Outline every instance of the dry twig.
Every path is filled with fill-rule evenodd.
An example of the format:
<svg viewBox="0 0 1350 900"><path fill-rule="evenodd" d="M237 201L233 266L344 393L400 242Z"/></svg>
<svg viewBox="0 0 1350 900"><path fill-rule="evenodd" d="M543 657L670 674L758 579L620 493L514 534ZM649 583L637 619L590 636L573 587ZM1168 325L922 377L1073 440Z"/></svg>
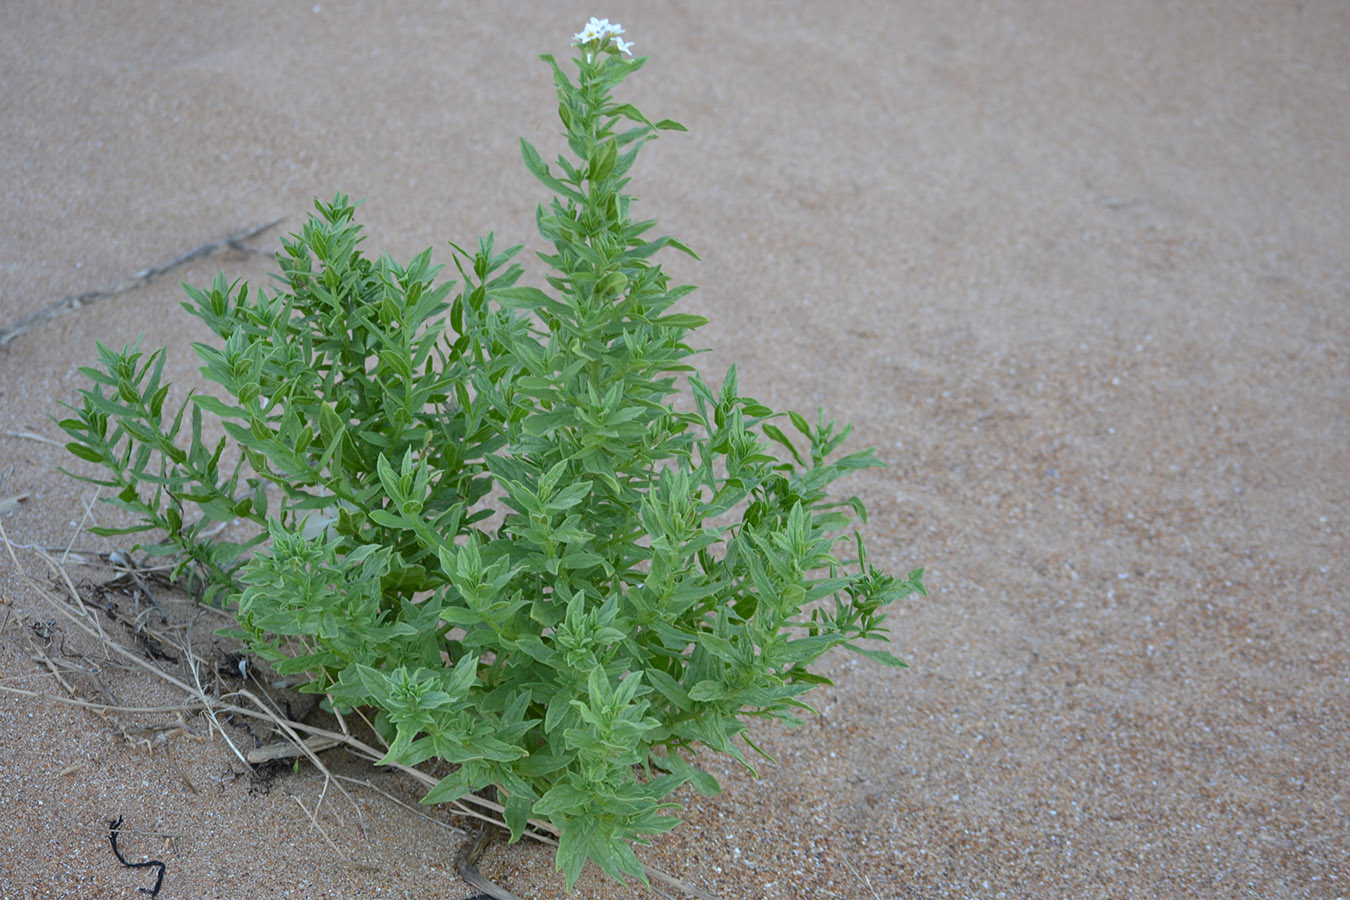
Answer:
<svg viewBox="0 0 1350 900"><path fill-rule="evenodd" d="M100 289L64 298L11 326L0 331L0 349L20 336L50 321L80 309L97 301L122 294L142 286L176 268L196 259L206 256L224 247L247 251L253 249L242 245L243 241L279 224L284 218L278 218L269 222L238 231L219 240L205 244L157 265L147 267L116 283Z"/></svg>
<svg viewBox="0 0 1350 900"><path fill-rule="evenodd" d="M60 447L65 446L58 441L36 433L27 431L6 431L4 436L34 441Z"/></svg>

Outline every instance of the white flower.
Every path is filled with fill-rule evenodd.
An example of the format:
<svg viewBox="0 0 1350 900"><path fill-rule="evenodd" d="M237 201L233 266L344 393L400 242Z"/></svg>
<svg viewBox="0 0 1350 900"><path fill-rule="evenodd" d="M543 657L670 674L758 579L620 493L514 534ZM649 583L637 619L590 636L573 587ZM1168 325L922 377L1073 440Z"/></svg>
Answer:
<svg viewBox="0 0 1350 900"><path fill-rule="evenodd" d="M592 19L590 23L580 32L574 35L573 43L578 45L588 43L600 36L596 26L598 20Z"/></svg>
<svg viewBox="0 0 1350 900"><path fill-rule="evenodd" d="M617 36L625 32L621 24L615 23L610 23L608 19L603 19L592 17L582 30L573 37L573 44L583 45L596 41L602 41L609 37L614 37L619 49L631 55L631 43L623 41Z"/></svg>

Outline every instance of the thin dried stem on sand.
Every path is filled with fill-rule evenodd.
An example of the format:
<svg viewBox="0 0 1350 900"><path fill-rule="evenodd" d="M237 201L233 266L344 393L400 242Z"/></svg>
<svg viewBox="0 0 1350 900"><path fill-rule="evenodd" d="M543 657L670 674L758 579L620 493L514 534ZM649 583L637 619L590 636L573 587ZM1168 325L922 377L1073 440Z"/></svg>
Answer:
<svg viewBox="0 0 1350 900"><path fill-rule="evenodd" d="M335 778L342 781L361 786L383 796L388 800L430 823L460 836L468 835L465 830L427 815L416 807L398 798L367 780L333 773ZM335 741L334 746L338 746Z"/></svg>
<svg viewBox="0 0 1350 900"><path fill-rule="evenodd" d="M301 739L300 746L285 741L269 744L249 751L245 754L247 761L253 764L260 764L274 760L296 758L310 754L316 754L325 750L342 746L341 742L334 739L318 737Z"/></svg>
<svg viewBox="0 0 1350 900"><path fill-rule="evenodd" d="M271 221L237 231L218 240L202 245L159 264L147 267L118 282L93 291L66 297L49 305L38 312L0 331L0 349L14 340L48 322L78 310L100 300L123 294L142 286L182 265L226 247L246 252L260 252L241 243L273 227L283 221L285 217L279 217Z"/></svg>
<svg viewBox="0 0 1350 900"><path fill-rule="evenodd" d="M60 442L53 439L33 432L25 431L6 431L3 436L34 441L60 447L65 446Z"/></svg>
<svg viewBox="0 0 1350 900"><path fill-rule="evenodd" d="M64 676L60 668L43 649L39 647L31 632L26 632L25 636L32 650L31 659L45 667L55 679L67 692L72 697L78 697L78 691L70 684Z"/></svg>
<svg viewBox="0 0 1350 900"><path fill-rule="evenodd" d="M304 805L303 801L297 795L290 795L295 802L309 819L313 828L318 831L325 841L338 857L349 867L368 872L380 872L380 867L351 860L332 840L317 818L319 806L318 802L312 811Z"/></svg>
<svg viewBox="0 0 1350 900"><path fill-rule="evenodd" d="M883 900L876 891L871 882L869 877L859 871L847 856L840 857L853 876L865 884L872 895L877 900Z"/></svg>

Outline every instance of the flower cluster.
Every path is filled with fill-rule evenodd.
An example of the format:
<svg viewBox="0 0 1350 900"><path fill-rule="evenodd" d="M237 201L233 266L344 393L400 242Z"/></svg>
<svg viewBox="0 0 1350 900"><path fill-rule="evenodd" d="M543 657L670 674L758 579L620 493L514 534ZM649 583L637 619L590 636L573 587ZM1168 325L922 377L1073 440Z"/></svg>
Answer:
<svg viewBox="0 0 1350 900"><path fill-rule="evenodd" d="M602 45L607 38L613 38L614 45L619 50L631 56L632 42L625 41L618 36L624 32L622 25L615 23L610 23L608 19L598 19L593 16L580 33L574 34L573 43L577 45L586 45L596 41Z"/></svg>

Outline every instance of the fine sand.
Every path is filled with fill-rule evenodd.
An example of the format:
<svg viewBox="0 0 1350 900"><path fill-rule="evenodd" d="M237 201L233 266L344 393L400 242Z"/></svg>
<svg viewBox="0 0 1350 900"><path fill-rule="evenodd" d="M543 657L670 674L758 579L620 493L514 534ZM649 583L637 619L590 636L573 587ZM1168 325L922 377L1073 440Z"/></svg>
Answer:
<svg viewBox="0 0 1350 900"><path fill-rule="evenodd" d="M646 860L721 898L1350 897L1350 313L1350 7L1340 0L1229 3L957 2L500 4L7 2L0 4L0 328L257 223L286 220L245 244L266 251L303 221L313 197L359 196L370 245L404 257L495 229L500 243L533 243L533 207L545 196L518 160L520 135L552 155L561 150L544 51L562 55L588 15L610 16L652 61L624 90L643 111L690 127L649 147L633 176L641 211L703 256L665 260L675 278L702 286L686 304L712 321L698 336L710 378L737 362L743 391L777 408L825 409L890 463L844 484L868 503L873 560L899 573L923 564L931 594L895 610L895 647L912 668L892 671L840 653L821 661L836 685L811 695L822 714L796 729L754 725L754 740L777 759L754 778L709 756L726 790L713 799L682 791L684 825L642 853ZM123 869L111 855L106 822L121 816L126 857L165 862L164 898L469 898L452 865L464 838L367 787L319 803L324 780L308 764L256 784L201 718L92 712L7 692L0 710L0 897L135 898L156 869ZM0 498L27 496L0 519L21 565L0 554L0 685L67 696L34 655L100 663L101 687L129 705L180 704L182 696L147 676L104 663L21 574L49 583L33 548L130 549L80 531L94 489L56 471L74 462L58 443L60 403L74 401L97 341L169 346L168 376L183 390L201 384L189 346L204 330L179 308L179 280L202 286L217 272L264 284L268 254L228 249L38 327L0 349ZM480 869L524 899L566 896L545 847L493 845ZM421 796L414 782L333 753L329 765L406 802ZM571 896L611 900L646 895L589 872ZM194 633L206 653L222 620L207 616ZM109 573L71 567L84 591Z"/></svg>

